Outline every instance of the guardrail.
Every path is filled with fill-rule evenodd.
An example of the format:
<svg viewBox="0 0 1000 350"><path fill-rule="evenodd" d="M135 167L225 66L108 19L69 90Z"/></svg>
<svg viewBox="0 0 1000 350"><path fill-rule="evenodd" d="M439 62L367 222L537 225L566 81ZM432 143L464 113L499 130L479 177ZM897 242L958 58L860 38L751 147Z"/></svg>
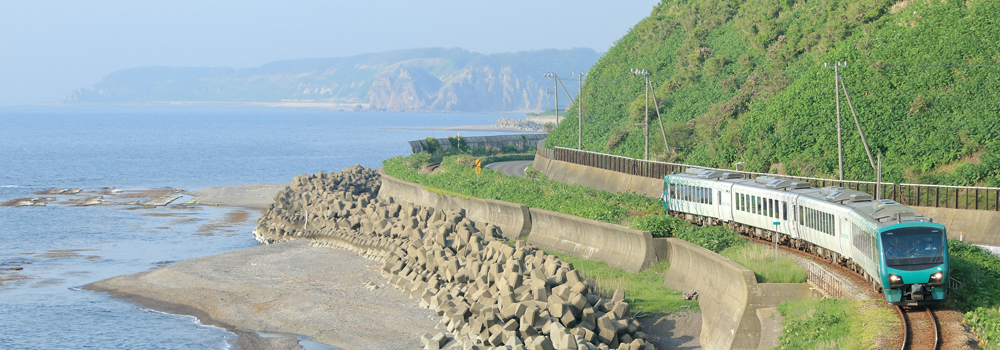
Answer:
<svg viewBox="0 0 1000 350"><path fill-rule="evenodd" d="M944 208L1000 211L1000 188L992 187L971 187L919 184L878 183L866 181L841 180L730 170L676 163L649 161L601 153L558 147L551 149L539 146L537 154L541 157L633 175L654 178L658 178L693 167L706 169L740 173L746 178L752 179L761 176L777 176L810 182L816 187L838 186L876 195L876 189L880 189L881 198L890 199L905 205Z"/></svg>
<svg viewBox="0 0 1000 350"><path fill-rule="evenodd" d="M814 262L810 261L804 261L803 267L807 270L808 275L807 280L823 291L832 298L840 298L846 295L852 299L860 299L865 295L850 283L831 273Z"/></svg>

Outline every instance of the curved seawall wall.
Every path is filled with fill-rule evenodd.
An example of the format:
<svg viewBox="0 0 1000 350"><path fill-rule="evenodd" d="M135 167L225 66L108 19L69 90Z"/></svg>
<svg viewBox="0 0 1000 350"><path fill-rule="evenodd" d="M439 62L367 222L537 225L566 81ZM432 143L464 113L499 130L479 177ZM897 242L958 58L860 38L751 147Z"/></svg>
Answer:
<svg viewBox="0 0 1000 350"><path fill-rule="evenodd" d="M464 209L467 217L474 221L492 224L500 228L503 237L509 239L522 239L527 236L531 229L532 224L527 206L512 203L493 200L476 198L463 198L430 192L421 185L404 181L385 174L380 168L382 187L378 194L379 200L391 197L395 200L443 210L453 210Z"/></svg>
<svg viewBox="0 0 1000 350"><path fill-rule="evenodd" d="M531 208L532 229L527 239L528 243L546 250L601 261L628 271L637 272L647 268L657 260L650 232L637 230L621 226L541 209Z"/></svg>
<svg viewBox="0 0 1000 350"><path fill-rule="evenodd" d="M632 192L659 199L663 191L663 180L620 173L619 172L554 160L536 154L533 164L533 169L542 173L552 180L616 193L623 192Z"/></svg>
<svg viewBox="0 0 1000 350"><path fill-rule="evenodd" d="M431 192L421 185L404 181L381 172L382 178L381 189L378 194L379 200L391 197L396 201L432 207L442 210L465 209L467 217L478 222L490 223L500 228L503 236L508 239L525 239L531 244L542 249L598 261L633 272L641 271L657 261L651 233L621 226L550 211L527 207L523 205L500 201L475 198L463 198Z"/></svg>

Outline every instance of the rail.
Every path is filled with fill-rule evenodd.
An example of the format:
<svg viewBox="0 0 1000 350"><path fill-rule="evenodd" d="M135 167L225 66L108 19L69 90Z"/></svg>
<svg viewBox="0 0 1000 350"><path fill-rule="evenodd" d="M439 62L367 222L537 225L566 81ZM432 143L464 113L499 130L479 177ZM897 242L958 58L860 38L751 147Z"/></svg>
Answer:
<svg viewBox="0 0 1000 350"><path fill-rule="evenodd" d="M901 350L921 348L929 348L935 350L941 348L941 332L939 323L930 306L916 307L910 307L894 306L902 323L904 332ZM919 314L922 308L925 319L923 322L913 322L921 320L912 320L911 316ZM928 330L919 328L931 328L932 332L928 332Z"/></svg>
<svg viewBox="0 0 1000 350"><path fill-rule="evenodd" d="M777 176L810 182L816 187L838 186L868 193L875 195L877 191L881 193L881 198L890 199L905 205L943 208L1000 211L1000 188L992 187L956 186L917 184L878 183L867 181L839 180L789 175L784 175L714 168L678 163L649 161L608 154L557 147L551 149L539 146L537 154L541 157L633 175L654 178L658 178L693 167L705 169L740 173L746 178L752 179L761 176Z"/></svg>

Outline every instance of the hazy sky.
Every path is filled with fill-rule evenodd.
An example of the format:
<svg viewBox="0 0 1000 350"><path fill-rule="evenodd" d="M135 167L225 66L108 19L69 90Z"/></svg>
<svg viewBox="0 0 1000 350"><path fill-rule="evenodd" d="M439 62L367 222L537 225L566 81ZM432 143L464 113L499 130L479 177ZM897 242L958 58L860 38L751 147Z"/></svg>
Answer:
<svg viewBox="0 0 1000 350"><path fill-rule="evenodd" d="M631 27L649 14L657 0L551 0L472 1L468 0L407 1L192 1L185 0L94 1L0 0L0 104L9 105L59 101L73 90L95 83L112 71L139 66L202 66L253 67L272 61L287 59L346 56L399 49L430 47L459 47L475 52L490 53L555 48L585 47L604 52Z"/></svg>

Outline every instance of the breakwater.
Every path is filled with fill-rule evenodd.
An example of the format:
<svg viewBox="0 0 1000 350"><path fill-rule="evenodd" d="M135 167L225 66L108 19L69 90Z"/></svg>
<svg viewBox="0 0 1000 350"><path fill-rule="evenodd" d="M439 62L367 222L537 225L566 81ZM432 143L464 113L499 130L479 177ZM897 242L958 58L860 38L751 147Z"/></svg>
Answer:
<svg viewBox="0 0 1000 350"><path fill-rule="evenodd" d="M503 225L474 219L466 208L444 209L396 200L390 191L380 191L386 177L370 169L354 166L340 172L298 176L264 211L253 234L258 241L270 243L294 239L308 239L315 245L337 247L350 250L381 263L383 274L396 286L442 317L439 326L449 334L425 335L423 340L427 349L438 349L451 339L468 348L510 346L515 349L652 349L638 321L633 318L624 291L617 291L612 298L602 298L571 264L521 241L510 245L501 233L521 234L525 227L504 229ZM529 232L529 238L537 232L533 226ZM518 221L516 213L508 217ZM493 216L502 222L505 216Z"/></svg>

